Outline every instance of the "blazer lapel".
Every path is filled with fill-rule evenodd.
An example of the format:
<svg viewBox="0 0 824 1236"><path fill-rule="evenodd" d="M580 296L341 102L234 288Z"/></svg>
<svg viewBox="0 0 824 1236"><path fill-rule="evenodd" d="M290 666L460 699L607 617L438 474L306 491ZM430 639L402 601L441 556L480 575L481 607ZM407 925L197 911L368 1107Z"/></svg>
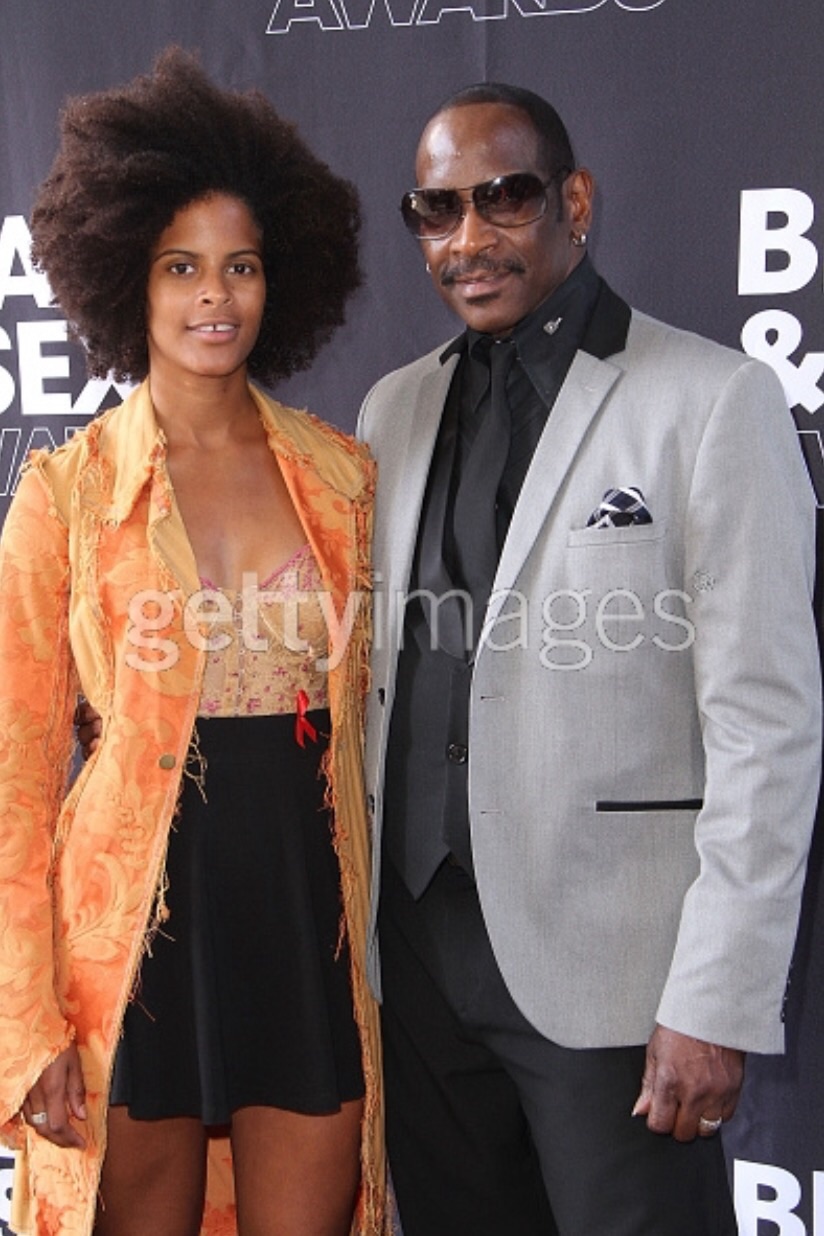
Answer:
<svg viewBox="0 0 824 1236"><path fill-rule="evenodd" d="M502 551L481 638L481 646L504 604L506 592L513 589L524 562L551 513L558 492L593 419L622 373L621 367L606 358L624 350L631 317L630 308L603 281L593 316L580 349L576 354L537 447L518 499Z"/></svg>
<svg viewBox="0 0 824 1236"><path fill-rule="evenodd" d="M409 408L404 419L392 426L385 455L375 443L378 472L374 558L384 566L385 576L375 586L387 596L387 642L389 647L395 646L403 616L401 607L393 600L406 594L409 585L423 502L434 449L449 388L458 358L453 356L443 364L437 361L419 384L415 405Z"/></svg>
<svg viewBox="0 0 824 1236"><path fill-rule="evenodd" d="M493 589L512 588L525 559L551 512L555 498L590 424L621 373L618 367L578 351L540 440L524 482L502 551Z"/></svg>

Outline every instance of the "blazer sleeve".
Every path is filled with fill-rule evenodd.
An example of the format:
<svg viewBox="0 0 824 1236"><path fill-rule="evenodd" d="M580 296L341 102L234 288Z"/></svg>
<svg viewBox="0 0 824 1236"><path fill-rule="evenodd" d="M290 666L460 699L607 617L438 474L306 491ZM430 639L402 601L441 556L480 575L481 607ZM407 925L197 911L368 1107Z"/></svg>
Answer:
<svg viewBox="0 0 824 1236"><path fill-rule="evenodd" d="M9 1124L41 1071L72 1041L73 1033L59 1003L55 988L54 930L51 880L55 853L57 821L66 786L73 739L72 718L76 687L68 635L69 563L67 529L54 508L43 476L32 468L23 474L0 539L0 672L2 676L0 739L0 1126ZM6 1136L13 1141L13 1130L6 1128Z"/></svg>
<svg viewBox="0 0 824 1236"><path fill-rule="evenodd" d="M693 475L685 533L687 586L693 593L695 687L706 761L704 804L697 820L695 838L700 860L699 874L685 897L675 952L657 1016L660 1023L708 1041L752 1051L773 1052L783 1047L782 1006L797 924L806 860L819 789L821 742L821 699L818 652L812 608L815 503L792 419L774 373L758 362L744 362L725 384L709 417Z"/></svg>

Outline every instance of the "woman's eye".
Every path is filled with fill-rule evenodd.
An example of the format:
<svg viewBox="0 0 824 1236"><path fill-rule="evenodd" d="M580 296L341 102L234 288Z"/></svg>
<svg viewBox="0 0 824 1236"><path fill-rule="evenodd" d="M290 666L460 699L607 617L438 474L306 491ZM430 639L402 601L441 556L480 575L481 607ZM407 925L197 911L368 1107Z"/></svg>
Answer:
<svg viewBox="0 0 824 1236"><path fill-rule="evenodd" d="M176 262L170 265L169 272L175 275L184 275L192 272L194 268L191 263L180 261L182 262Z"/></svg>
<svg viewBox="0 0 824 1236"><path fill-rule="evenodd" d="M233 263L230 269L231 273L239 275L256 274L256 267L252 264L246 261Z"/></svg>

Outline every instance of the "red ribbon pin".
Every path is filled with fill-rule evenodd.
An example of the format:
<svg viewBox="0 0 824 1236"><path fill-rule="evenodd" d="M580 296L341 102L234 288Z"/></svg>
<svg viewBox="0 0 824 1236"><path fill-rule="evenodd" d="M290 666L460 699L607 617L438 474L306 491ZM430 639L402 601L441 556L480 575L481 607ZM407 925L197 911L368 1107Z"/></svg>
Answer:
<svg viewBox="0 0 824 1236"><path fill-rule="evenodd" d="M306 715L309 705L309 699L307 694L304 690L300 690L297 695L296 702L297 703L295 729L295 738L300 747L305 748L305 740L308 735L312 742L317 742L317 731L315 726L308 720Z"/></svg>

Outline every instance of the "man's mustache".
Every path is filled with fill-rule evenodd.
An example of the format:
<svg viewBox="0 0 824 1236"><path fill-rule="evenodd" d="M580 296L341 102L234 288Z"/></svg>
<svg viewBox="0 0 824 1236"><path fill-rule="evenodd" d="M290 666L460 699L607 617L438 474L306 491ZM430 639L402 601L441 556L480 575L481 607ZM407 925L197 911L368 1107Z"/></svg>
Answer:
<svg viewBox="0 0 824 1236"><path fill-rule="evenodd" d="M440 276L441 287L450 287L459 279L471 278L478 275L485 275L503 273L525 274L525 268L518 260L510 258L504 259L494 259L487 256L479 255L472 258L463 259L445 267Z"/></svg>

